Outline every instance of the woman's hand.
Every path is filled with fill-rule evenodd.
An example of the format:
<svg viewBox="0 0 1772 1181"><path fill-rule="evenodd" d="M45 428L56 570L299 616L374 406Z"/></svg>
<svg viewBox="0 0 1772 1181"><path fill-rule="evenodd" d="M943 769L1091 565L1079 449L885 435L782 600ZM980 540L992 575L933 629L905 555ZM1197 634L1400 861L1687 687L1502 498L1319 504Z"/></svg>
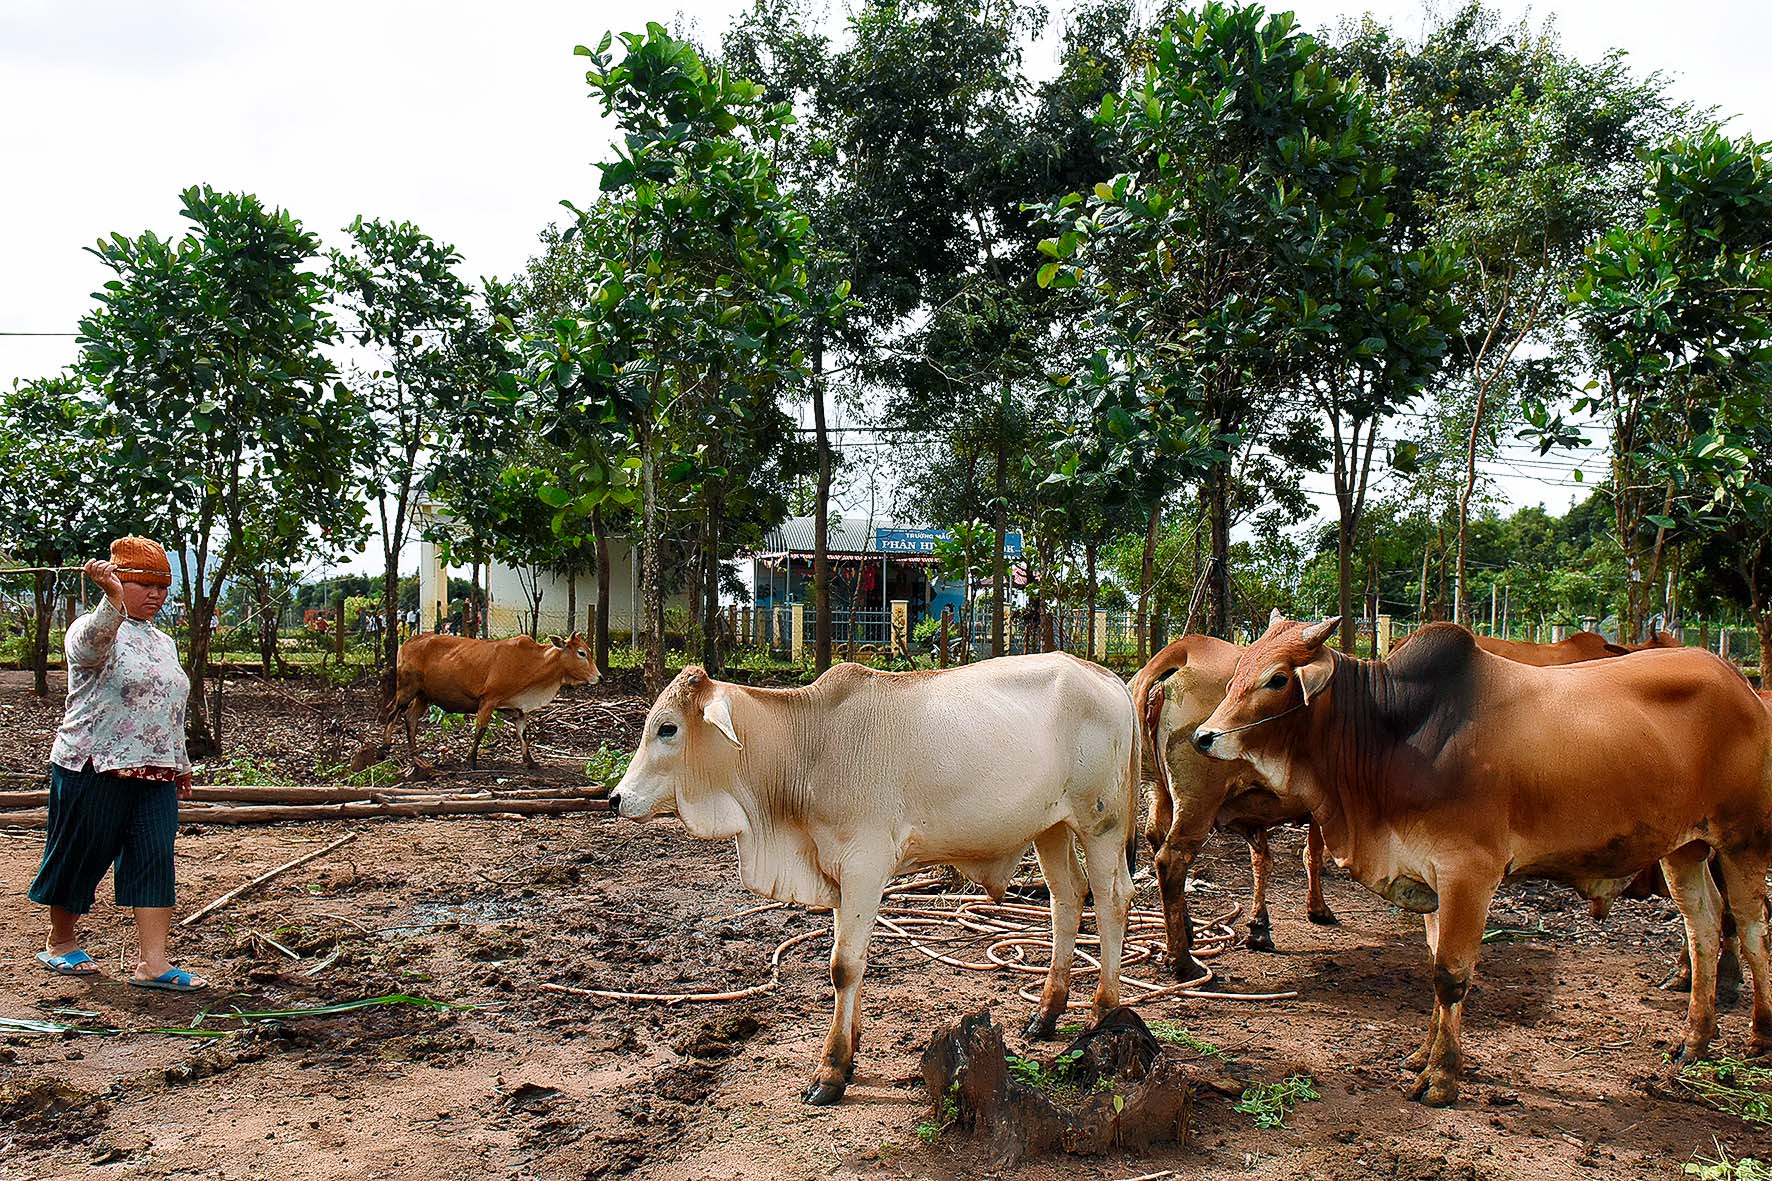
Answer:
<svg viewBox="0 0 1772 1181"><path fill-rule="evenodd" d="M184 772L179 775L176 782L176 789L177 799L188 800L192 798L192 792L193 776L191 772Z"/></svg>
<svg viewBox="0 0 1772 1181"><path fill-rule="evenodd" d="M83 568L84 574L102 590L113 607L119 610L123 610L123 597L122 584L115 564L107 560L94 559L85 563Z"/></svg>

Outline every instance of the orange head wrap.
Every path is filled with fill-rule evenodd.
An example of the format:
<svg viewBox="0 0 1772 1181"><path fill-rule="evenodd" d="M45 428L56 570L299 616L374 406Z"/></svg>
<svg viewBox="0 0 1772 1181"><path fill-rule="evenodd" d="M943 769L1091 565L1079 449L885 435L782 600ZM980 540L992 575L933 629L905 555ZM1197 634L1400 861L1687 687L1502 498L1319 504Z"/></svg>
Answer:
<svg viewBox="0 0 1772 1181"><path fill-rule="evenodd" d="M134 536L127 536L113 541L110 548L110 561L119 568L118 576L121 581L155 586L170 587L172 582L170 566L165 550L160 544L150 539Z"/></svg>

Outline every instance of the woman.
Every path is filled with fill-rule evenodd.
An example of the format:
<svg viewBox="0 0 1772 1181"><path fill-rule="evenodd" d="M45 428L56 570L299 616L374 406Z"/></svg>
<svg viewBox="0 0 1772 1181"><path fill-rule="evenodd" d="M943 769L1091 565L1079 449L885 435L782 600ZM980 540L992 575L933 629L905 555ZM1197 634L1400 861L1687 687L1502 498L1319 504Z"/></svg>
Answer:
<svg viewBox="0 0 1772 1181"><path fill-rule="evenodd" d="M166 952L174 902L173 844L177 826L177 799L190 797L191 771L183 737L189 685L172 639L152 624L171 584L170 564L161 545L145 538L125 537L111 544L111 561L89 561L83 571L105 594L104 602L69 626L64 642L68 677L67 710L52 749L48 831L43 861L28 897L49 907L50 927L46 948L36 956L49 972L66 975L96 975L99 965L78 945L77 919L91 909L98 884L113 862L116 903L134 908L140 956L129 983L146 988L193 992L207 981L169 963Z"/></svg>

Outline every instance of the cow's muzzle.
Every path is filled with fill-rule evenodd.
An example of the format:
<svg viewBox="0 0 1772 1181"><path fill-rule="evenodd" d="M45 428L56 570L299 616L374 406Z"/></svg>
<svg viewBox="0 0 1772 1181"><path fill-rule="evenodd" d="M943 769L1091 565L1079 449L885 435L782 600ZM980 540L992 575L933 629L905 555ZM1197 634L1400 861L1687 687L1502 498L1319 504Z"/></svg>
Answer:
<svg viewBox="0 0 1772 1181"><path fill-rule="evenodd" d="M622 798L619 792L612 792L607 798L608 810L608 814L612 817L620 817Z"/></svg>
<svg viewBox="0 0 1772 1181"><path fill-rule="evenodd" d="M1209 730L1202 727L1195 732L1192 740L1195 747L1201 754L1210 756L1214 744L1221 736L1221 732Z"/></svg>

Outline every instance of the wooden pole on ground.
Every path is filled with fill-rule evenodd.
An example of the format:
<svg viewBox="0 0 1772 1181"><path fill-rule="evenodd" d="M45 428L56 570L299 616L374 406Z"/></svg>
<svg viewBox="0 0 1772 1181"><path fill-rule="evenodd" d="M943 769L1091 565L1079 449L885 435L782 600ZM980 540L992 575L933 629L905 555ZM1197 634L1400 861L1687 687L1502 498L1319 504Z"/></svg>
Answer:
<svg viewBox="0 0 1772 1181"><path fill-rule="evenodd" d="M357 833L349 833L324 847L284 863L221 896L181 921L181 927L190 927L230 901L290 870L326 855L340 847L357 839Z"/></svg>

